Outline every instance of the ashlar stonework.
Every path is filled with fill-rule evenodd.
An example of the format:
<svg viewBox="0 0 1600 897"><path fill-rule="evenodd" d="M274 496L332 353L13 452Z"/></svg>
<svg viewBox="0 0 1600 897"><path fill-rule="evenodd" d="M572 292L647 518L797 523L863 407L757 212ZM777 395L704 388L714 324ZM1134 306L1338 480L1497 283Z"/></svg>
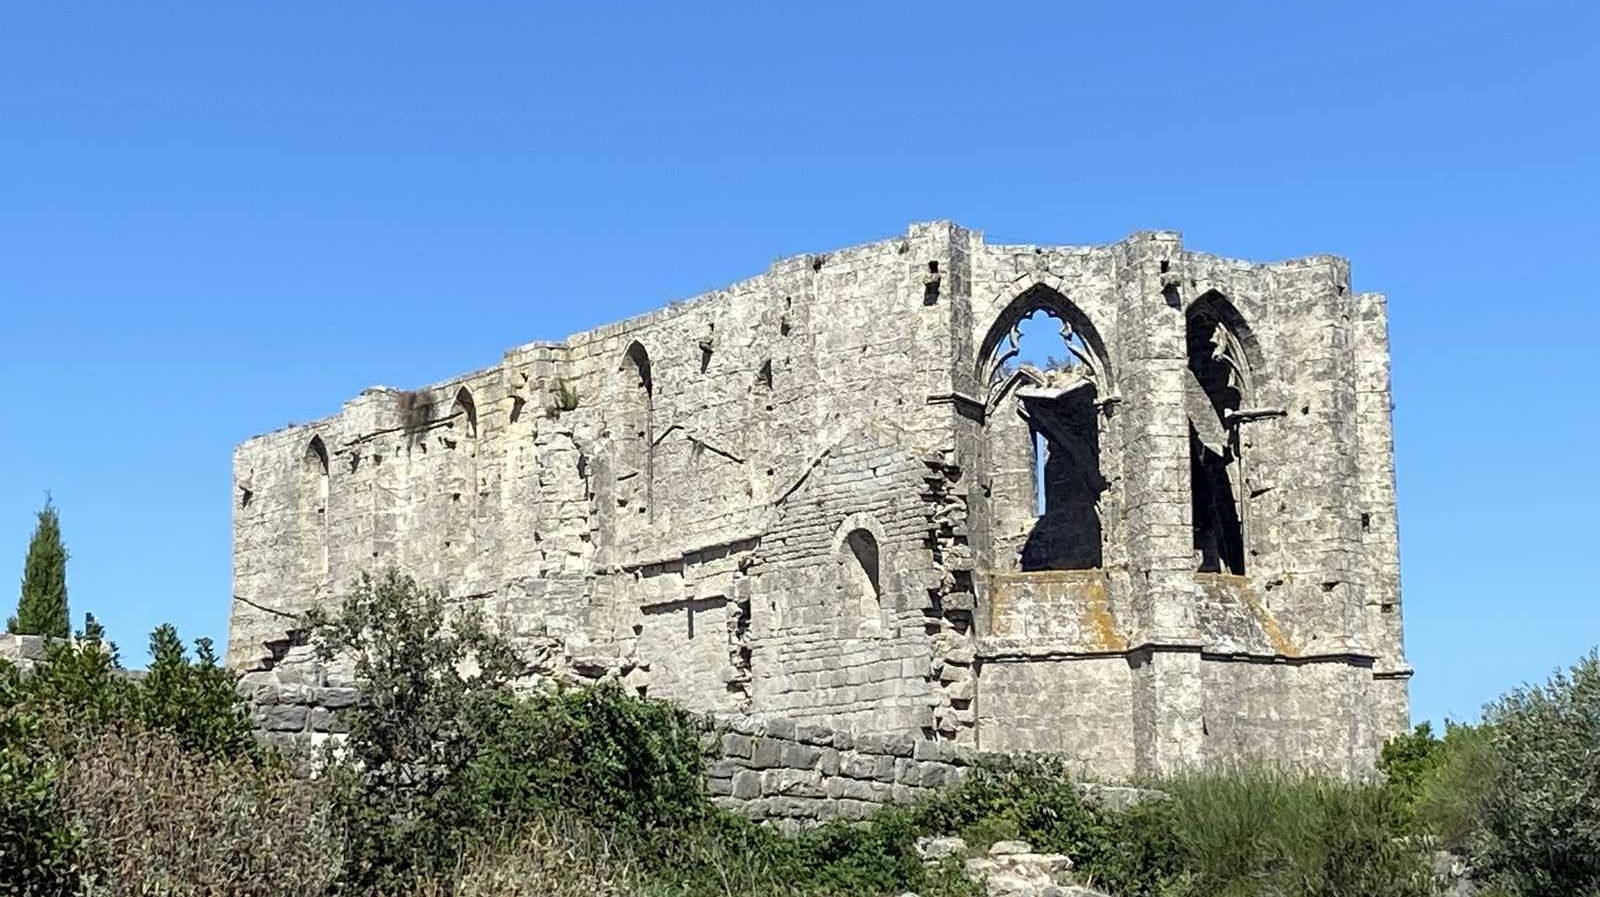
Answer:
<svg viewBox="0 0 1600 897"><path fill-rule="evenodd" d="M1064 753L1105 781L1246 758L1281 760L1349 776L1371 770L1382 739L1407 727L1409 671L1402 644L1385 297L1350 291L1347 262L1327 255L1261 265L1187 251L1176 232L1142 232L1105 247L991 245L977 232L940 222L914 225L900 238L781 261L757 278L559 342L521 345L495 366L415 391L369 388L333 416L250 439L234 453L234 599L227 661L256 680L294 683L311 656L293 618L333 600L361 572L394 565L496 620L544 675L581 681L613 677L639 692L718 714L949 743L967 751ZM1047 318L1060 333L1061 355L1045 364L1020 353L1018 334Z"/></svg>

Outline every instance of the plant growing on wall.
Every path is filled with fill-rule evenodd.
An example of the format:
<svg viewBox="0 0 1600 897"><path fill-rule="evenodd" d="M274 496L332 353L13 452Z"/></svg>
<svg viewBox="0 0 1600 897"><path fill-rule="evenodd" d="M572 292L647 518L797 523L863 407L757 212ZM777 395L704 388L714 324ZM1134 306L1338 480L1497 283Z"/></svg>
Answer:
<svg viewBox="0 0 1600 897"><path fill-rule="evenodd" d="M551 400L547 410L547 416L554 417L560 413L573 411L579 407L580 397L575 387L565 377L555 380L550 393Z"/></svg>
<svg viewBox="0 0 1600 897"><path fill-rule="evenodd" d="M62 541L58 512L49 499L38 513L38 520L27 551L16 617L8 619L7 630L13 633L61 638L69 637L70 631L66 578L67 551Z"/></svg>
<svg viewBox="0 0 1600 897"><path fill-rule="evenodd" d="M409 390L398 393L397 404L400 415L402 429L407 439L408 447L414 445L417 439L430 422L430 412L431 400L423 391Z"/></svg>

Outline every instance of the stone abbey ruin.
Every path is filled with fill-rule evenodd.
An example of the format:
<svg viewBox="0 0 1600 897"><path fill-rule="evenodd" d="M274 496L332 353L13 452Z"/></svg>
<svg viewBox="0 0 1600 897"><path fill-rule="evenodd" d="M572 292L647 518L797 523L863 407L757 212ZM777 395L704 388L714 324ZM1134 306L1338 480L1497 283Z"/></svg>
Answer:
<svg viewBox="0 0 1600 897"><path fill-rule="evenodd" d="M1383 739L1408 727L1408 669L1402 646L1385 298L1349 290L1348 263L1328 255L1259 265L1186 250L1175 232L1144 232L1104 247L996 245L950 222L913 225L903 237L785 261L737 285L559 341L515 347L498 365L417 391L370 388L330 417L249 440L234 453L234 592L228 663L258 680L288 680L311 659L293 617L336 599L359 573L392 565L486 613L522 647L540 674L568 680L617 679L636 691L792 735L821 730L914 742L918 759L946 750L1062 753L1107 781L1243 758L1275 759L1350 776L1371 769ZM1049 365L1019 354L1018 333L1047 319L1061 346Z"/></svg>

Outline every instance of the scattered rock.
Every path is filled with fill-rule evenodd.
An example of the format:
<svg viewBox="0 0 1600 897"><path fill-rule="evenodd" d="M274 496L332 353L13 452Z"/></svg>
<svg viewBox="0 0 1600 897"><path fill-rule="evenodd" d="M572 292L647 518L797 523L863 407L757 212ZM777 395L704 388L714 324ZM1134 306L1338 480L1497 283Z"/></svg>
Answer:
<svg viewBox="0 0 1600 897"><path fill-rule="evenodd" d="M1444 889L1442 893L1448 897L1477 897L1480 891L1472 876L1473 871L1470 860L1447 850L1434 851L1431 862L1432 870L1437 878L1442 882Z"/></svg>
<svg viewBox="0 0 1600 897"><path fill-rule="evenodd" d="M967 850L967 844L962 838L953 836L928 836L917 839L915 843L915 848L920 857L926 861L936 861L947 857L964 855Z"/></svg>
<svg viewBox="0 0 1600 897"><path fill-rule="evenodd" d="M963 868L967 877L983 884L988 897L1067 897L1084 892L1058 879L1074 867L1070 857L1059 854L1034 853L1032 845L1021 841L1001 841L991 846L988 856L968 860Z"/></svg>

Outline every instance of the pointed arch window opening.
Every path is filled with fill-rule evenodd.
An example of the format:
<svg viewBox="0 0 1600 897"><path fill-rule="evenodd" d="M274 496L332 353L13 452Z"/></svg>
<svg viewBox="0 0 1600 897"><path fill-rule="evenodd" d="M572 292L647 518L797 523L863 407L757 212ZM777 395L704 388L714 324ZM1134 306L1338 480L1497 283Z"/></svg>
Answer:
<svg viewBox="0 0 1600 897"><path fill-rule="evenodd" d="M841 584L844 594L845 611L867 622L880 621L883 612L879 545L874 535L866 529L855 529L848 533L841 546Z"/></svg>
<svg viewBox="0 0 1600 897"><path fill-rule="evenodd" d="M1084 380L1098 383L1104 379L1102 366L1083 333L1068 320L1048 308L1041 306L1021 314L1007 330L995 349L988 367L987 387L992 401L1020 374L1038 385Z"/></svg>
<svg viewBox="0 0 1600 897"><path fill-rule="evenodd" d="M1246 535L1249 526L1247 458L1240 432L1241 424L1263 413L1249 409L1255 394L1249 351L1239 328L1243 321L1229 323L1231 307L1220 307L1214 300L1203 298L1192 305L1185 321L1189 380L1186 386L1186 408L1189 418L1191 517L1197 571L1244 575L1246 567Z"/></svg>
<svg viewBox="0 0 1600 897"><path fill-rule="evenodd" d="M1104 562L1099 498L1107 487L1100 450L1103 422L1114 400L1101 342L1086 318L1063 297L1045 287L1034 287L1003 312L984 344L985 356L978 374L987 391L984 419L988 482L1003 481L1000 502L1028 501L1026 508L994 507L996 563L1011 551L1022 572L1064 569L1095 569ZM1026 478L1017 476L1026 465Z"/></svg>
<svg viewBox="0 0 1600 897"><path fill-rule="evenodd" d="M628 382L626 388L631 394L628 398L630 410L637 413L629 416L628 425L634 431L626 434L626 438L642 448L641 464L642 468L644 501L642 510L647 524L653 524L655 517L654 486L655 429L654 410L654 371L648 352L640 342L635 341L625 350L622 369Z"/></svg>
<svg viewBox="0 0 1600 897"><path fill-rule="evenodd" d="M462 431L468 439L476 438L478 434L478 416L475 402L469 390L465 387L461 387L456 394L452 409L452 417L462 422Z"/></svg>
<svg viewBox="0 0 1600 897"><path fill-rule="evenodd" d="M303 480L307 497L310 501L312 513L306 524L313 529L318 559L317 574L325 576L329 569L329 531L328 508L330 497L330 461L326 446L320 435L314 435L308 443L302 460Z"/></svg>

